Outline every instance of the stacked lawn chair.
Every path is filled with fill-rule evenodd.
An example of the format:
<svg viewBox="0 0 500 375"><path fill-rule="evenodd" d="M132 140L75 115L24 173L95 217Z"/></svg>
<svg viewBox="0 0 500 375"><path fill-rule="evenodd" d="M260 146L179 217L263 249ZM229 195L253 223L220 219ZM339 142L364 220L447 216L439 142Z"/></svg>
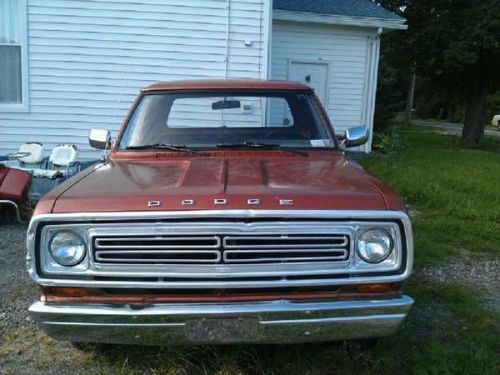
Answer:
<svg viewBox="0 0 500 375"><path fill-rule="evenodd" d="M36 168L32 170L33 176L33 180L29 195L31 201L37 201L46 193L68 178L74 175L80 171L80 163L76 160L78 155L78 148L74 145L59 145L52 150L48 159L44 163L42 168Z"/></svg>
<svg viewBox="0 0 500 375"><path fill-rule="evenodd" d="M7 164L0 164L0 206L10 206L15 209L17 220L22 223L22 221L19 207L29 202L29 190L31 183L33 170L42 166L44 162L44 148L42 144L34 142L22 144L18 152L3 157L1 160ZM9 163L10 160L17 160L17 165L12 167Z"/></svg>
<svg viewBox="0 0 500 375"><path fill-rule="evenodd" d="M44 158L44 148L42 144L34 142L22 144L18 152L5 156L4 161L13 159L17 160L17 166L0 164L0 206L12 206L16 211L17 219L21 221L19 206L29 202L36 202L44 195L53 188L62 182L80 171L80 163L77 161L78 149L75 145L59 145L52 150L48 158Z"/></svg>

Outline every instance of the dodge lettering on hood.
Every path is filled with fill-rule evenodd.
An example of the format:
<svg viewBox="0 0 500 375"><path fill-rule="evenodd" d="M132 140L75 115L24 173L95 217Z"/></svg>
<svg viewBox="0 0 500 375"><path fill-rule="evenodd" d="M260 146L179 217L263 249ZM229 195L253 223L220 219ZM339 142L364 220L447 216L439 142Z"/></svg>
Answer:
<svg viewBox="0 0 500 375"><path fill-rule="evenodd" d="M236 80L163 82L143 89L132 106L116 139L112 140L108 130L90 130L90 146L103 151L102 160L58 186L38 203L29 227L27 265L32 278L41 288L41 298L29 308L33 317L53 338L77 342L166 345L228 343L289 343L373 338L394 334L407 315L414 301L402 293L402 284L411 272L413 260L412 226L400 197L390 188L343 154L346 148L362 146L368 139L368 128L359 126L336 135L326 112L310 87L292 82Z"/></svg>

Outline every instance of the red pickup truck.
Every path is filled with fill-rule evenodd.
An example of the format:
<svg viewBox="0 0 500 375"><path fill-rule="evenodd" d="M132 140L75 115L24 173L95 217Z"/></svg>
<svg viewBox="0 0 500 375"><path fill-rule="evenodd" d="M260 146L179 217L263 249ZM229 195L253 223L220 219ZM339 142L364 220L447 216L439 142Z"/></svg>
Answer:
<svg viewBox="0 0 500 375"><path fill-rule="evenodd" d="M29 227L27 265L31 277L41 288L41 299L29 308L36 321L54 338L76 342L163 344L198 343L284 343L381 337L395 332L410 310L414 300L402 293L402 283L411 273L413 258L411 222L399 197L392 190L344 155L344 149L367 142L367 128L357 127L336 135L322 105L308 86L290 82L239 80L209 80L162 83L143 89L133 105L116 140L112 142L108 130L91 130L90 145L106 151L102 161L66 181L39 201Z"/></svg>

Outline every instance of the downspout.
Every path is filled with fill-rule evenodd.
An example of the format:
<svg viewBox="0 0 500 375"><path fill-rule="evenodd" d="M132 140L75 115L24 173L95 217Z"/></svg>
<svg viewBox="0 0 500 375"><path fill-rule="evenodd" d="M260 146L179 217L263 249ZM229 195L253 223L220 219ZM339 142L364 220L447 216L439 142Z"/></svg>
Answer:
<svg viewBox="0 0 500 375"><path fill-rule="evenodd" d="M263 17L264 21L263 40L263 57L265 61L261 78L264 79L272 79L272 48L273 10L273 0L263 0L264 8L264 13L265 17Z"/></svg>
<svg viewBox="0 0 500 375"><path fill-rule="evenodd" d="M261 5L260 28L261 42L260 61L263 61L259 65L259 79L271 79L271 71L272 65L271 61L272 55L271 56L272 48L272 24L273 4L273 0L262 0ZM267 124L270 117L270 107L267 102L267 100L265 100L262 106L262 123Z"/></svg>
<svg viewBox="0 0 500 375"><path fill-rule="evenodd" d="M231 0L227 0L226 5L227 24L226 31L226 44L225 57L224 78L228 78L229 63L230 41L230 26L231 18L230 20L231 12Z"/></svg>
<svg viewBox="0 0 500 375"><path fill-rule="evenodd" d="M264 43L263 22L264 12L264 4L265 0L261 0L260 6L259 26L259 38L262 46ZM259 78L263 79L262 78L263 70L263 60L264 58L263 53L262 51L259 57L259 69L258 67L259 73Z"/></svg>
<svg viewBox="0 0 500 375"><path fill-rule="evenodd" d="M226 26L226 46L225 50L224 71L224 78L227 79L229 74L229 64L230 42L230 27L231 17L230 19L231 13L231 0L227 0L226 3L226 15L227 19ZM220 118L221 126L224 126L224 110L220 110Z"/></svg>
<svg viewBox="0 0 500 375"><path fill-rule="evenodd" d="M383 30L380 26L377 31L377 36L372 39L370 43L370 64L369 85L369 89L367 105L368 105L367 118L369 129L369 140L365 148L365 152L370 152L372 148L373 135L374 127L374 119L376 98L376 94L378 75L378 68L380 52L380 37L383 31Z"/></svg>

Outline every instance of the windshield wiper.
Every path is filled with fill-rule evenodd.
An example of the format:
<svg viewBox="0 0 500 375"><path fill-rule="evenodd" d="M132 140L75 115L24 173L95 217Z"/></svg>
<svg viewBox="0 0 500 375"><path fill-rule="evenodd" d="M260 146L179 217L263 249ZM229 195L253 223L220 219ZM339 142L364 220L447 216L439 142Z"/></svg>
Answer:
<svg viewBox="0 0 500 375"><path fill-rule="evenodd" d="M304 156L308 156L308 153L303 151L287 148L282 146L278 144L272 144L257 142L242 142L244 143L222 144L217 144L217 148L223 149L242 148L253 148L257 149L276 150L280 150Z"/></svg>
<svg viewBox="0 0 500 375"><path fill-rule="evenodd" d="M167 150L187 153L201 155L207 155L206 153L189 149L184 145L173 145L163 144L157 143L159 144L155 144L136 146L131 146L126 148L126 150L149 150L147 149L156 150Z"/></svg>

